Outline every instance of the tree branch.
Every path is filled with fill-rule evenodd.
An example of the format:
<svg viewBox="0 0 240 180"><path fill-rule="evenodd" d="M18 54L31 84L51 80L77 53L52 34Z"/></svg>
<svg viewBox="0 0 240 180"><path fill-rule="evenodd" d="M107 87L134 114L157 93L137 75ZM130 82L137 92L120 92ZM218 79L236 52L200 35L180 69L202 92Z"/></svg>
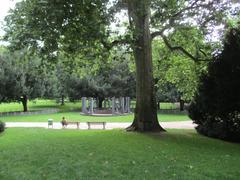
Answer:
<svg viewBox="0 0 240 180"><path fill-rule="evenodd" d="M153 40L155 37L160 36L162 35L164 31L170 27L171 26L165 26L162 30L151 33L151 39Z"/></svg>
<svg viewBox="0 0 240 180"><path fill-rule="evenodd" d="M194 56L185 49L183 47L179 46L172 46L168 40L167 37L162 34L161 36L166 46L172 51L179 51L183 53L185 55L191 59L196 62L203 61L209 61L212 59L202 59Z"/></svg>
<svg viewBox="0 0 240 180"><path fill-rule="evenodd" d="M131 40L125 39L117 39L119 40L115 40L109 43L105 41L101 41L102 45L108 50L110 50L115 46L120 45L124 45L131 44Z"/></svg>

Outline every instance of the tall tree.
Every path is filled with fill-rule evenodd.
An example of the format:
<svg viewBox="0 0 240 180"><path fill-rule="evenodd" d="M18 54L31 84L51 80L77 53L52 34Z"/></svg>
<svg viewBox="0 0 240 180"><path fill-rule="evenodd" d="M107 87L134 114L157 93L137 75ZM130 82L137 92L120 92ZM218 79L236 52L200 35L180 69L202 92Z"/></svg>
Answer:
<svg viewBox="0 0 240 180"><path fill-rule="evenodd" d="M71 53L83 52L87 55L101 56L105 49L110 49L113 45L125 43L130 43L135 58L137 87L136 92L137 101L134 122L127 130L146 131L162 131L163 129L158 122L153 77L152 52L152 40L157 37L161 37L168 48L172 51L180 52L192 60L197 61L206 59L207 53L203 52L201 46L196 46L193 54L192 50L186 49L182 44L178 44L168 37L168 33L172 31L182 32L186 35L189 28L198 26L202 33L207 33L213 28L216 23L223 19L224 13L232 3L226 0L221 1L209 0L211 1L191 0L170 1L156 0L121 0L117 1L97 0L70 0L63 1L53 0L27 0L19 3L7 18L6 39L11 43L11 47L15 47L30 46L50 55L50 57L54 56L58 49ZM115 18L113 12L119 8L126 8L128 13L129 21L129 32L126 37L118 36L117 39L110 37L109 26L111 18ZM112 3L116 8L110 8ZM150 27L154 31L150 33ZM89 53L89 49L94 50Z"/></svg>
<svg viewBox="0 0 240 180"><path fill-rule="evenodd" d="M41 62L40 59L35 56L31 55L31 58L26 51L22 51L13 53L8 53L10 52L6 51L0 54L0 65L1 63L0 71L2 74L2 78L0 94L0 102L13 101L19 101L22 103L24 112L28 111L27 102L28 104L28 99L32 99L44 96L45 90L45 80L46 76L40 71L39 67Z"/></svg>

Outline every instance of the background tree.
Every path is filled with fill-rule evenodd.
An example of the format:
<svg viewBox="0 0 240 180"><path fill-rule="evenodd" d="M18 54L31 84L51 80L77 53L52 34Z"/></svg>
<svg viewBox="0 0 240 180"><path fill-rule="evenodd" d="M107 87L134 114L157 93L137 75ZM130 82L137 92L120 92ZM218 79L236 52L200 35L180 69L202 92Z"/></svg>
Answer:
<svg viewBox="0 0 240 180"><path fill-rule="evenodd" d="M102 65L94 74L89 74L83 77L81 77L76 74L71 76L67 84L68 93L70 97L74 99L78 99L84 96L89 97L94 97L98 99L98 107L102 109L102 103L105 98L112 97L124 97L128 96L134 98L135 94L136 83L134 73L130 71L129 65L127 59L118 60L114 59L106 65Z"/></svg>
<svg viewBox="0 0 240 180"><path fill-rule="evenodd" d="M0 69L1 77L0 100L0 102L20 101L22 103L24 112L28 111L27 105L28 99L33 99L43 97L45 92L45 81L47 77L42 72L40 68L41 60L33 55L29 56L26 51L19 51L14 53L10 53L6 50L5 52L1 53L0 63L1 65Z"/></svg>
<svg viewBox="0 0 240 180"><path fill-rule="evenodd" d="M227 34L223 49L223 50L219 56L213 58L215 59L209 64L208 69L208 73L202 76L199 86L198 91L190 107L189 111L189 115L197 125L196 129L200 133L209 136L227 140L236 141L240 141L240 118L239 114L240 106L240 87L239 85L240 81L239 76L240 78L240 32L239 28L231 28Z"/></svg>
<svg viewBox="0 0 240 180"><path fill-rule="evenodd" d="M189 102L193 97L196 91L199 79L200 74L206 71L207 62L203 61L196 63L192 61L189 61L189 59L182 55L178 53L172 53L166 46L165 48L164 42L156 39L153 43L153 53L154 73L154 77L156 82L157 92L157 96L158 100L163 100L164 97L171 102L180 102L180 110L184 110L184 102ZM188 43L190 49L193 45L191 43ZM202 40L203 42L203 37ZM161 94L158 93L163 93Z"/></svg>
<svg viewBox="0 0 240 180"><path fill-rule="evenodd" d="M162 86L157 85L156 97L157 101L157 105L158 109L161 109L160 104L162 102L171 102L173 103L178 102L179 98L179 93L177 89L173 84L169 83L165 82L167 83L161 84L160 85Z"/></svg>

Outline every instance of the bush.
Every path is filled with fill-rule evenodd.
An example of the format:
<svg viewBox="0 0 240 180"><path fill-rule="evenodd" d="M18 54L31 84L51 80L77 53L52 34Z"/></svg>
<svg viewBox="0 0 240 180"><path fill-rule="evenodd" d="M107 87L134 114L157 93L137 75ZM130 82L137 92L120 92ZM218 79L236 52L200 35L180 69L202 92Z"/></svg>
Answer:
<svg viewBox="0 0 240 180"><path fill-rule="evenodd" d="M5 129L5 123L0 121L0 133L4 131Z"/></svg>
<svg viewBox="0 0 240 180"><path fill-rule="evenodd" d="M240 142L240 77L240 30L233 28L228 32L222 53L217 57L215 57L208 67L208 74L201 77L199 86L198 91L196 95L189 108L189 115L192 120L197 124L196 130L200 133L208 136L231 141L236 141Z"/></svg>

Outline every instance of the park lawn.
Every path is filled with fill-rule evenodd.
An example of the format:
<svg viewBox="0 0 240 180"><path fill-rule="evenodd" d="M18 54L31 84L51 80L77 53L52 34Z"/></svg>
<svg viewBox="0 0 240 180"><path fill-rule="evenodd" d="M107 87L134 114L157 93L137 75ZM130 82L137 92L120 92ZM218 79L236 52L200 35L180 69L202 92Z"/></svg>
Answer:
<svg viewBox="0 0 240 180"><path fill-rule="evenodd" d="M0 179L100 179L187 179L191 180L194 179L239 179L240 175L240 145L212 139L198 135L194 130L170 130L166 133L158 134L152 134L132 133L121 130L109 130L105 131L99 130L84 131L74 130L58 130L35 128L9 128L2 134L0 134Z"/></svg>
<svg viewBox="0 0 240 180"><path fill-rule="evenodd" d="M54 108L58 109L61 111L67 111L71 110L76 109L80 110L81 106L81 102L80 101L72 102L68 102L68 101L62 106L56 102L56 100L38 99L32 101L28 101L28 107L29 111L32 111L45 109ZM21 103L19 102L13 102L9 103L1 103L0 106L0 112L11 112L22 111L23 109L23 107Z"/></svg>
<svg viewBox="0 0 240 180"><path fill-rule="evenodd" d="M10 116L0 117L0 121L7 122L47 122L47 120L51 118L52 119L56 122L62 121L61 120L63 116L69 121L78 121L82 122L95 121L115 122L132 122L133 120L133 114L124 116L119 116L101 117L81 115L80 116L80 112L62 112L58 113L50 114L34 115L14 116ZM190 120L188 116L187 115L179 114L168 114L158 113L158 117L160 122L177 121L185 121Z"/></svg>
<svg viewBox="0 0 240 180"><path fill-rule="evenodd" d="M80 110L81 108L81 101L71 102L67 101L66 100L65 105L62 106L54 100L42 99L35 99L37 100L28 101L28 107L29 111L33 111L45 109L54 108L58 109L61 111L66 112L72 110ZM9 103L0 103L0 112L10 112L23 111L23 107L21 103L19 102L13 102ZM162 102L160 106L161 106L161 109L175 109L177 108L175 104L174 103L170 103ZM135 102L136 101L131 101L131 106L134 106Z"/></svg>

